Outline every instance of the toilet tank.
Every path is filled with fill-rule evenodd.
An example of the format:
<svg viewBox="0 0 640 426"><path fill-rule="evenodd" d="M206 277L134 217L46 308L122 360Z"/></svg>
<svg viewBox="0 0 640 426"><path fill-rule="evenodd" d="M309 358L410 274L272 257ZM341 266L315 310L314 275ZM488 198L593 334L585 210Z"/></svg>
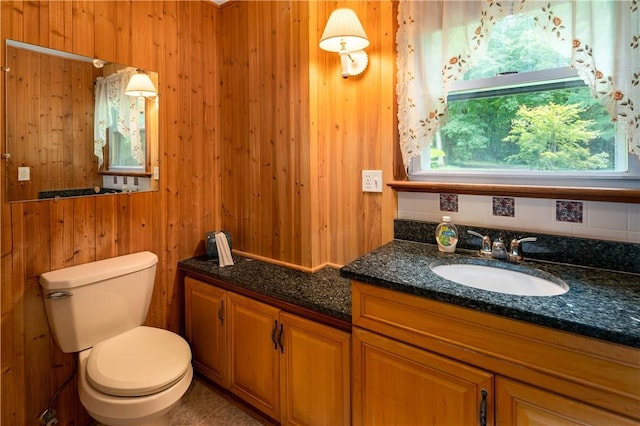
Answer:
<svg viewBox="0 0 640 426"><path fill-rule="evenodd" d="M119 334L143 324L146 318L153 290L158 259L154 253L146 251L83 264L45 273L40 276L39 282L43 289L43 297L49 325L56 341L61 350L66 353L82 351L101 341Z"/></svg>

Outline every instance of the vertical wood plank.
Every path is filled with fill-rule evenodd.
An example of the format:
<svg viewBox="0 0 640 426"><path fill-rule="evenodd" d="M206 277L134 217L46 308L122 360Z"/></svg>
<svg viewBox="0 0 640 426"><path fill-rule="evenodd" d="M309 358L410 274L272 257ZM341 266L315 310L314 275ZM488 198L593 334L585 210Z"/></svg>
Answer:
<svg viewBox="0 0 640 426"><path fill-rule="evenodd" d="M50 219L49 202L29 202L24 204L23 218L24 222L24 271L25 287L22 302L24 306L24 332L25 392L27 396L25 409L27 413L35 413L42 410L47 405L52 386L50 372L50 364L43 359L43 354L49 354L51 342L49 329L43 305L41 288L38 281L39 275L50 270L50 253L45 248L50 246L50 236L49 227Z"/></svg>
<svg viewBox="0 0 640 426"><path fill-rule="evenodd" d="M160 210L160 220L164 230L162 234L164 261L160 268L163 272L161 283L166 289L167 297L175 302L168 309L167 328L179 331L181 322L181 287L176 278L177 272L177 263L181 255L178 245L179 186L177 160L179 149L178 130L178 100L177 89L179 85L179 47L177 34L179 26L178 5L175 1L163 2L162 19L164 24L163 55L159 64L161 100L160 111L160 133L165 136L162 145L163 149L159 165L161 178L160 183L160 204L166 207Z"/></svg>
<svg viewBox="0 0 640 426"><path fill-rule="evenodd" d="M50 263L49 270L54 270L74 266L74 202L71 198L53 201L45 201L49 206L50 215L49 219L50 239ZM59 385L65 381L74 372L74 354L64 354L57 346L50 333L49 334L51 387L48 396L53 395ZM62 407L66 410L76 404L76 386L70 385L59 396L57 402L58 407Z"/></svg>
<svg viewBox="0 0 640 426"><path fill-rule="evenodd" d="M116 18L115 11L116 3L108 1L99 1L94 3L95 23L95 33L99 35L93 40L95 44L94 49L96 57L109 62L117 62L116 45Z"/></svg>
<svg viewBox="0 0 640 426"><path fill-rule="evenodd" d="M0 5L2 9L1 18L2 20L0 29L3 39L23 40L23 21L23 0L8 0L0 2Z"/></svg>
<svg viewBox="0 0 640 426"><path fill-rule="evenodd" d="M49 42L48 46L54 49L71 52L73 48L72 43L72 27L73 7L71 1L59 0L55 0L46 2L48 7L48 20L49 32L48 36ZM41 39L47 36L41 35Z"/></svg>
<svg viewBox="0 0 640 426"><path fill-rule="evenodd" d="M25 287L24 272L24 207L23 203L10 204L2 202L2 286L0 286L0 300L2 312L1 331L0 361L2 370L2 395L0 409L2 423L7 424L26 424L26 386L25 379L24 300Z"/></svg>
<svg viewBox="0 0 640 426"><path fill-rule="evenodd" d="M220 229L221 223L220 216L221 192L218 186L221 175L221 143L219 128L220 101L219 88L219 71L217 67L218 57L218 49L210 48L218 43L216 29L219 24L217 17L217 8L212 4L203 3L203 23L202 27L203 33L202 65L203 73L203 160L205 165L203 171L204 176L203 189L203 229L208 230Z"/></svg>
<svg viewBox="0 0 640 426"><path fill-rule="evenodd" d="M131 13L131 7L132 1L128 0L114 1L116 30L115 39L115 44L116 62L122 64L132 64L132 31L133 23Z"/></svg>
<svg viewBox="0 0 640 426"><path fill-rule="evenodd" d="M51 256L51 262L50 264L51 270L66 268L74 265L74 208L74 203L72 199L62 199L52 203L50 211L50 225L51 239L49 249Z"/></svg>
<svg viewBox="0 0 640 426"><path fill-rule="evenodd" d="M72 0L72 17L73 15L72 28L73 33L72 44L74 53L90 57L95 57L94 44L94 2L90 0Z"/></svg>
<svg viewBox="0 0 640 426"><path fill-rule="evenodd" d="M34 0L23 0L23 19L27 22L34 23L34 25L25 25L23 29L23 39L26 43L37 44L40 42L40 17L39 2Z"/></svg>
<svg viewBox="0 0 640 426"><path fill-rule="evenodd" d="M50 46L50 37L51 29L50 31L49 10L49 2L40 0L35 7L38 12L39 26L39 39L37 44L43 46Z"/></svg>
<svg viewBox="0 0 640 426"><path fill-rule="evenodd" d="M116 195L105 195L96 198L96 260L104 259L117 256L118 230L118 223L116 219L117 209Z"/></svg>
<svg viewBox="0 0 640 426"><path fill-rule="evenodd" d="M154 18L152 6L153 2L147 1L133 1L131 4L131 21L136 24L131 26L132 38L131 36L132 47L132 64L137 67L149 70L154 70L155 54L153 47L152 29L154 24Z"/></svg>
<svg viewBox="0 0 640 426"><path fill-rule="evenodd" d="M96 202L94 197L73 198L74 222L74 265L95 261L96 257L96 253L95 210Z"/></svg>

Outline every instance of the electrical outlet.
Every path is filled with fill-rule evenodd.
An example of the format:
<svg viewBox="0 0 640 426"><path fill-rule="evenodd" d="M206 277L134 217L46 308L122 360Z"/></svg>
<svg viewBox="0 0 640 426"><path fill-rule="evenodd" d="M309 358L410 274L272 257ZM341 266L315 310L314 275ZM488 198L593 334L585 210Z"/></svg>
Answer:
<svg viewBox="0 0 640 426"><path fill-rule="evenodd" d="M154 166L153 171L153 179L155 180L159 180L159 168L158 166Z"/></svg>
<svg viewBox="0 0 640 426"><path fill-rule="evenodd" d="M29 181L30 179L30 167L18 167L18 181Z"/></svg>
<svg viewBox="0 0 640 426"><path fill-rule="evenodd" d="M362 170L362 192L382 192L382 170Z"/></svg>

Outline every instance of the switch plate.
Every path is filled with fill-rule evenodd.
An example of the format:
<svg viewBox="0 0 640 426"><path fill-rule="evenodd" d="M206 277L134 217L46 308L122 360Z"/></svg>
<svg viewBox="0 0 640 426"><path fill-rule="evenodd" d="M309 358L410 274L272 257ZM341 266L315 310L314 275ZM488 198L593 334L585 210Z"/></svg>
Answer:
<svg viewBox="0 0 640 426"><path fill-rule="evenodd" d="M18 167L18 181L30 181L30 167Z"/></svg>
<svg viewBox="0 0 640 426"><path fill-rule="evenodd" d="M159 168L158 166L154 166L153 171L153 179L155 180L159 180Z"/></svg>
<svg viewBox="0 0 640 426"><path fill-rule="evenodd" d="M362 170L362 192L382 192L383 188L382 183L382 170Z"/></svg>

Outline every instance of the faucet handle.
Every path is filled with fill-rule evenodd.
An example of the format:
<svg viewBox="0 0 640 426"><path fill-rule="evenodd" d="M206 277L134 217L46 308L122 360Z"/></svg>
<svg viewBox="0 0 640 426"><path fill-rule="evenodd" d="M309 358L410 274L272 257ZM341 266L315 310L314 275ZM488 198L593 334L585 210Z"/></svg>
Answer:
<svg viewBox="0 0 640 426"><path fill-rule="evenodd" d="M489 256L489 258L492 254L492 244L491 240L489 236L485 235L484 236L477 232L472 230L467 230L468 233L475 236L479 237L482 241L481 243L481 247L479 252L481 256Z"/></svg>
<svg viewBox="0 0 640 426"><path fill-rule="evenodd" d="M515 239L515 238L511 241L508 254L508 259L509 261L518 263L521 262L523 257L520 248L521 243L526 242L533 242L537 241L537 237L523 237L525 238Z"/></svg>

